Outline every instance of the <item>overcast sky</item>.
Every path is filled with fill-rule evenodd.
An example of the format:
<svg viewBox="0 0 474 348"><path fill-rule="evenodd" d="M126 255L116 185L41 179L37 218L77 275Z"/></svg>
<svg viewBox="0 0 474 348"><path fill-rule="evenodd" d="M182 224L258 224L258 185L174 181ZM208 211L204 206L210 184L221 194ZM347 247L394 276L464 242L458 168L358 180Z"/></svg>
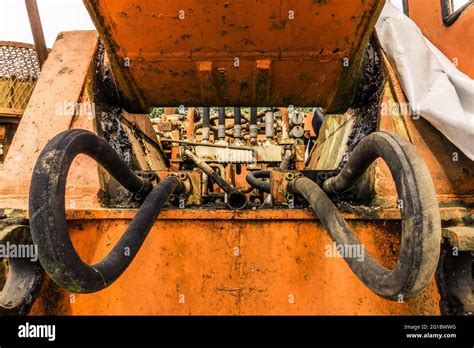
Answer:
<svg viewBox="0 0 474 348"><path fill-rule="evenodd" d="M48 47L52 47L58 33L62 31L95 29L84 6L82 0L37 0ZM0 41L13 41L33 43L31 32L25 6L25 0L0 0ZM457 8L469 0L453 0ZM401 9L402 0L390 0Z"/></svg>
<svg viewBox="0 0 474 348"><path fill-rule="evenodd" d="M95 28L83 4L82 0L37 0L47 44L51 48L59 32L63 31L80 30L89 30ZM24 0L0 0L0 41L14 41L32 43L33 42Z"/></svg>

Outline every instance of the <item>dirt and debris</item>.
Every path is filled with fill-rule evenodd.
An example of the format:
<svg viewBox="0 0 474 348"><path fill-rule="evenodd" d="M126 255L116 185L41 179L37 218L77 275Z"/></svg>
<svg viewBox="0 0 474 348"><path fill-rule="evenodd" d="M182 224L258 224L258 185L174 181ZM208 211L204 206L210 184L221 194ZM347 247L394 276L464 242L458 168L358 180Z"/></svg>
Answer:
<svg viewBox="0 0 474 348"><path fill-rule="evenodd" d="M139 169L129 138L120 121L122 111L117 90L110 70L106 63L105 50L103 44L99 43L96 59L96 66L93 84L94 102L95 104L98 135L106 139L107 141L129 167L134 170ZM118 208L131 208L139 206L134 199L133 194L120 185L117 181L110 177L110 180L106 180L105 189L101 196L102 201L107 207ZM104 173L105 177L109 177L108 175Z"/></svg>
<svg viewBox="0 0 474 348"><path fill-rule="evenodd" d="M380 101L382 94L385 77L383 67L383 60L381 56L381 49L375 36L373 36L370 41L365 53L361 76L358 83L354 100L353 107L357 109L357 119L353 127L352 132L348 139L347 146L347 153L350 154L364 137L376 131L381 108ZM344 167L349 157L345 155L338 168L340 170Z"/></svg>

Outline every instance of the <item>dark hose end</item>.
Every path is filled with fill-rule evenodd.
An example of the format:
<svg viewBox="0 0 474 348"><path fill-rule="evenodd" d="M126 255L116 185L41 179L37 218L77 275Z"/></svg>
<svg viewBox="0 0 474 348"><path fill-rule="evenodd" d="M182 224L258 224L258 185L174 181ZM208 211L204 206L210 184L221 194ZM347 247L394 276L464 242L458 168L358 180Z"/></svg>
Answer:
<svg viewBox="0 0 474 348"><path fill-rule="evenodd" d="M294 194L295 192L296 194L296 188L295 186L297 178L293 180L288 183L288 190L289 192Z"/></svg>
<svg viewBox="0 0 474 348"><path fill-rule="evenodd" d="M330 178L326 180L325 180L322 185L323 190L328 194L333 194L337 193L333 190L332 184L334 180L334 178Z"/></svg>
<svg viewBox="0 0 474 348"><path fill-rule="evenodd" d="M247 199L245 194L239 191L234 191L229 194L227 203L229 207L230 208L234 210L240 210L244 209L247 205Z"/></svg>
<svg viewBox="0 0 474 348"><path fill-rule="evenodd" d="M289 192L294 194L299 192L296 186L298 180L302 178L303 177L296 177L295 179L291 180L288 184L288 190Z"/></svg>
<svg viewBox="0 0 474 348"><path fill-rule="evenodd" d="M149 194L152 191L153 187L152 182L147 179L141 178L142 182L142 186L141 188L136 194L144 195L145 196Z"/></svg>
<svg viewBox="0 0 474 348"><path fill-rule="evenodd" d="M186 192L186 188L183 182L178 176L173 175L168 177L170 178L168 179L176 181L176 187L173 193L178 195Z"/></svg>

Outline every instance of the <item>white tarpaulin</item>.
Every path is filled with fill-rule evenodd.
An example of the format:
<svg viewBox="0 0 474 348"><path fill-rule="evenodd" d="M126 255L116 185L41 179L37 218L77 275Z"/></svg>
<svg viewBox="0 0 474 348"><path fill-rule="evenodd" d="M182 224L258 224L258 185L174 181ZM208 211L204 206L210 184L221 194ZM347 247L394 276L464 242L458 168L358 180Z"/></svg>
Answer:
<svg viewBox="0 0 474 348"><path fill-rule="evenodd" d="M435 127L472 160L474 160L474 80L458 70L451 61L428 40L423 35L420 30L414 22L388 1L375 27L384 51L395 68L413 112L420 115L428 121ZM474 44L471 42L460 42L459 44Z"/></svg>

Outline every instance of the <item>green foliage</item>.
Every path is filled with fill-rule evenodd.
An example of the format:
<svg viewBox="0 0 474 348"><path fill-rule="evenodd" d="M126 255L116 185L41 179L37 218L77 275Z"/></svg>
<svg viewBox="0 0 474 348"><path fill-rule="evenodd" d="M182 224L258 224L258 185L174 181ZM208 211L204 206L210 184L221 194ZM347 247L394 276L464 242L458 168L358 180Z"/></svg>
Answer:
<svg viewBox="0 0 474 348"><path fill-rule="evenodd" d="M162 113L163 115L164 109L163 107L156 107L158 108L154 108L150 115L151 118L159 118ZM306 113L311 112L313 108L309 107L305 107L301 108L295 107L294 110L299 112ZM182 114L186 114L187 110L187 108L176 108L176 112ZM242 113L245 114L250 114L250 108L246 107L245 107L243 108L242 109ZM212 109L211 107L211 114L215 114L218 112L218 108L213 107ZM226 110L227 113L232 113L233 111L233 107L227 107ZM263 111L267 108L263 107L258 107L258 112ZM202 108L198 108L201 114L202 114Z"/></svg>

